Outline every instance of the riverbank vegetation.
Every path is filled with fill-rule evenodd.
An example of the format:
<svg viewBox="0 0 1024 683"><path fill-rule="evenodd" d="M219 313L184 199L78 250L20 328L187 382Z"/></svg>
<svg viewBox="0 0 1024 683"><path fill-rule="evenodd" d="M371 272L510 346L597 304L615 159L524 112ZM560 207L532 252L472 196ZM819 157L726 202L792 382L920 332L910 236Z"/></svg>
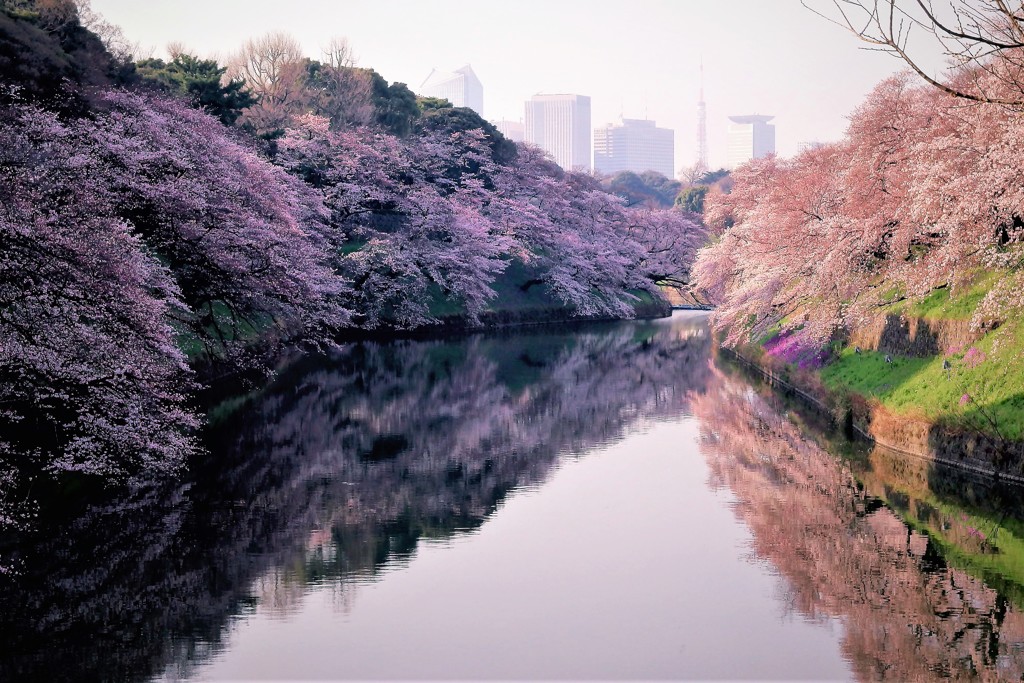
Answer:
<svg viewBox="0 0 1024 683"><path fill-rule="evenodd" d="M729 345L756 344L771 356L808 371L821 368L819 376L832 391L850 392L895 412L1014 440L1024 436L1024 370L1020 362L1024 333L1018 321L1024 288L1024 167L1015 148L1024 131L1024 118L1016 108L967 100L928 85L917 85L909 73L883 81L852 115L845 139L786 159L758 159L733 172L731 193L708 193L705 217L717 233L714 243L699 254L697 280L719 306L712 321ZM1012 84L1024 72L1014 59L998 53L957 73L955 85L1010 99Z"/></svg>
<svg viewBox="0 0 1024 683"><path fill-rule="evenodd" d="M171 59L132 60L123 37L75 2L18 0L0 9L0 346L0 452L6 464L113 478L175 470L195 447L191 435L200 420L190 404L204 367L219 373L267 366L284 345L329 346L351 332L412 330L453 320L479 326L489 313L516 307L496 297L514 288L525 306L556 311L562 317L634 317L638 305L664 304L659 284L688 281L693 254L706 240L701 224L679 209L630 208L587 174L563 171L537 149L513 144L474 112L437 100L417 98L406 86L354 65L344 41L334 42L320 62L303 56L294 41L279 33L251 41L224 66L173 47Z"/></svg>

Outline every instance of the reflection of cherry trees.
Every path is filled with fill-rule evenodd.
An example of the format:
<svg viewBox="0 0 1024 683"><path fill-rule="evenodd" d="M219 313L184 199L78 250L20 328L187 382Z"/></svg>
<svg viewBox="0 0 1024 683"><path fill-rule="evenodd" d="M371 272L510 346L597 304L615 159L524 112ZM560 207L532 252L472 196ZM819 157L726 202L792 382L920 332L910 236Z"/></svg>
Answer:
<svg viewBox="0 0 1024 683"><path fill-rule="evenodd" d="M211 455L191 462L189 481L122 492L116 503L86 505L59 515L51 509L14 553L22 572L0 590L0 680L142 680L169 667L184 667L216 650L229 618L256 605L285 613L303 598L310 582L332 586L343 607L353 581L371 579L382 565L413 553L421 538L442 537L479 526L512 489L542 482L560 456L616 439L638 421L679 414L706 380L709 337L700 325L675 322L602 326L572 332L470 337L462 340L357 344L326 358L302 360L220 422L207 439Z"/></svg>
<svg viewBox="0 0 1024 683"><path fill-rule="evenodd" d="M939 677L1019 680L1024 674L1024 613L978 578L946 565L926 536L909 529L894 513L867 494L848 469L767 404L750 386L715 372L708 392L693 399L693 413L703 420L702 445L711 468L713 482L728 488L736 497L736 513L751 528L753 551L776 566L788 583L790 606L807 618L841 618L845 626L844 649L860 679L929 680Z"/></svg>
<svg viewBox="0 0 1024 683"><path fill-rule="evenodd" d="M619 437L625 427L640 419L675 414L686 408L689 393L702 382L708 337L681 335L669 328L627 326L580 334L520 336L514 344L482 335L456 345L446 342L407 342L362 345L308 371L284 378L272 397L257 408L261 439L288 459L300 454L301 482L325 477L341 484L336 505L318 528L332 528L334 575L371 570L392 554L410 552L420 536L442 535L478 525L510 489L544 480L558 453L578 451ZM635 333L647 329L640 340Z"/></svg>

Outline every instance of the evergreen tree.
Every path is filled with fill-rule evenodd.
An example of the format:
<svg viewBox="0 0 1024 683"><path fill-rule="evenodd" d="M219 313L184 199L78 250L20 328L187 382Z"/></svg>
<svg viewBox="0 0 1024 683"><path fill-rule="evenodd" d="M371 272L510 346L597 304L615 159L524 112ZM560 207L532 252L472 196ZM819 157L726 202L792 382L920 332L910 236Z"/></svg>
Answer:
<svg viewBox="0 0 1024 683"><path fill-rule="evenodd" d="M244 82L236 79L225 82L223 77L227 67L222 67L214 60L204 60L186 53L178 53L169 63L159 59L147 59L137 63L137 70L145 80L163 90L187 95L193 106L203 109L228 125L234 125L243 109L255 103L254 97L244 88Z"/></svg>

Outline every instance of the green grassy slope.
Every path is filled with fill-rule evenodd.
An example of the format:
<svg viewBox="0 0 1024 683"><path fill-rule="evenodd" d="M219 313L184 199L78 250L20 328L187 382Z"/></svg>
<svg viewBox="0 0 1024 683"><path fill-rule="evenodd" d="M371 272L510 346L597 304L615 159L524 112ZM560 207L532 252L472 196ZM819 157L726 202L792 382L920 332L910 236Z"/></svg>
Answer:
<svg viewBox="0 0 1024 683"><path fill-rule="evenodd" d="M832 390L847 390L875 400L894 413L917 416L1015 439L1024 438L1024 322L1012 319L987 334L972 347L949 355L926 358L894 357L892 363L885 363L885 354L874 352L855 353L852 348L844 348L820 373L823 382ZM904 314L932 320L961 320L970 318L978 304L999 276L990 272L978 278L973 285L953 294L946 288L936 290L919 302L902 306Z"/></svg>

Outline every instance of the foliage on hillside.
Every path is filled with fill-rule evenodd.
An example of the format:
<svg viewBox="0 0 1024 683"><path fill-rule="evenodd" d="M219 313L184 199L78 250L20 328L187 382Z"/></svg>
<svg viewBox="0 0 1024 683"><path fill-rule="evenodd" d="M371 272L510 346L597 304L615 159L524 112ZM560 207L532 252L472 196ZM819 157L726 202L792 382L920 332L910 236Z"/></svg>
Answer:
<svg viewBox="0 0 1024 683"><path fill-rule="evenodd" d="M1011 440L1024 439L1024 327L1015 319L966 348L952 348L939 355L925 358L891 357L888 363L884 353L843 348L821 372L822 379L831 389L854 392L877 402L894 413L920 417Z"/></svg>
<svg viewBox="0 0 1024 683"><path fill-rule="evenodd" d="M81 113L87 106L86 88L130 83L135 79L133 65L127 60L108 51L100 37L82 25L77 4L72 0L51 0L44 2L33 0L5 0L0 6L0 72L5 88L0 88L0 104L8 100L14 86L20 96L39 101L56 110Z"/></svg>
<svg viewBox="0 0 1024 683"><path fill-rule="evenodd" d="M1021 307L1024 224L1020 207L1024 204L1024 168L1017 153L1017 142L1024 133L1024 120L1018 112L996 106L969 106L938 90L910 85L908 76L898 76L882 82L854 114L845 140L787 159L770 158L751 162L733 173L735 185L731 193L709 196L706 216L709 224L723 231L715 244L702 252L697 268L698 280L719 305L714 324L728 330L731 344L750 334L756 337L776 324L798 333L808 344L820 346L839 333L870 320L899 295L913 301L925 298L937 287L961 287L980 270L999 268L1004 274L985 297L975 314L978 324L1001 318ZM990 76L979 70L978 80Z"/></svg>
<svg viewBox="0 0 1024 683"><path fill-rule="evenodd" d="M178 53L168 62L155 58L144 59L136 64L139 75L146 81L161 90L186 96L192 106L207 111L227 125L234 125L244 109L254 104L255 100L249 92L244 89L244 81L225 79L226 67L222 67L214 60L204 60L186 53Z"/></svg>
<svg viewBox="0 0 1024 683"><path fill-rule="evenodd" d="M702 251L695 267L696 279L718 305L712 321L730 344L773 340L765 347L770 354L832 361L821 370L822 379L834 390L854 392L892 411L1013 439L1024 437L1024 367L1020 362L1024 330L1017 321L1024 303L1024 170L1017 147L1024 133L1024 119L1019 110L988 104L967 104L942 90L913 84L909 74L882 81L852 116L845 139L788 159L770 158L754 161L733 172L734 186L729 194L708 194L705 218L718 235L713 244ZM965 348L941 349L932 358L908 358L842 346L851 332L884 316L919 318L926 321L967 320L984 338ZM995 95L1008 87L1004 77L1019 67L997 55L965 75Z"/></svg>
<svg viewBox="0 0 1024 683"><path fill-rule="evenodd" d="M682 212L630 209L588 175L564 172L535 148L518 148L473 112L438 102L419 104L410 90L347 62L343 44L323 64L300 56L287 36L271 35L247 44L247 61L224 66L179 51L170 62L147 60L134 67L107 51L102 40L84 27L72 2L19 0L0 11L0 59L8 59L0 87L0 449L4 462L119 478L143 472L172 471L193 447L190 433L199 421L188 406L195 380L188 362L200 358L224 371L263 366L282 344L327 345L354 327L391 330L421 327L456 314L475 322L496 296L495 282L509 267L529 278L517 285L527 300L538 293L563 305L565 315L634 316L634 302L659 297L658 282L689 280L689 267L706 233Z"/></svg>
<svg viewBox="0 0 1024 683"><path fill-rule="evenodd" d="M183 407L188 378L182 354L175 345L170 313L183 307L172 273L147 251L143 239L117 213L117 195L91 177L97 158L79 144L80 131L66 127L55 116L30 107L9 114L0 124L0 359L0 461L24 464L37 459L61 471L83 471L107 475L127 471L172 469L192 447L185 430L197 422Z"/></svg>
<svg viewBox="0 0 1024 683"><path fill-rule="evenodd" d="M669 178L655 171L647 171L640 173L635 173L631 171L622 171L603 180L602 185L605 190L622 198L628 206L640 206L648 208L668 208L672 207L682 187L679 181Z"/></svg>

